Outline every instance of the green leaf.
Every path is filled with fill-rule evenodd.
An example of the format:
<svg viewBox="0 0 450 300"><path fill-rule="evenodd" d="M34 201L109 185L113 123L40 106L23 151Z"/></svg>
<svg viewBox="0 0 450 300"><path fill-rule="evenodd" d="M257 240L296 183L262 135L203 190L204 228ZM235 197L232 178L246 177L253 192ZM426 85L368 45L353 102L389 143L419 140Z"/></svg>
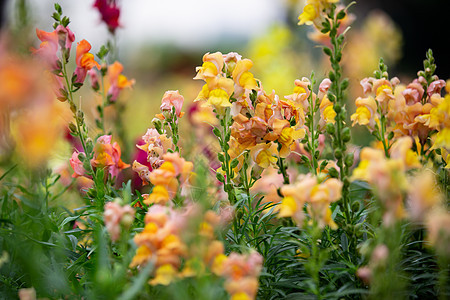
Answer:
<svg viewBox="0 0 450 300"><path fill-rule="evenodd" d="M216 174L216 178L221 182L223 183L225 182L225 178L224 177L221 173L217 172Z"/></svg>
<svg viewBox="0 0 450 300"><path fill-rule="evenodd" d="M230 166L232 169L236 168L238 166L239 162L240 161L236 158L232 160Z"/></svg>
<svg viewBox="0 0 450 300"><path fill-rule="evenodd" d="M213 132L216 137L221 138L221 134L220 130L216 127L214 127Z"/></svg>
<svg viewBox="0 0 450 300"><path fill-rule="evenodd" d="M145 290L145 286L147 282L148 278L150 274L153 270L155 265L151 262L150 262L140 271L139 276L138 276L133 280L133 284L122 293L118 298L118 300L128 300L135 299L139 292Z"/></svg>
<svg viewBox="0 0 450 300"><path fill-rule="evenodd" d="M62 10L61 6L57 3L54 3L54 8L57 12L58 13L61 15L62 14Z"/></svg>
<svg viewBox="0 0 450 300"><path fill-rule="evenodd" d="M66 16L65 15L61 21L61 24L65 27L67 27L69 24L70 23L70 19Z"/></svg>
<svg viewBox="0 0 450 300"><path fill-rule="evenodd" d="M55 11L52 15L52 18L56 21L60 21L60 15L56 12Z"/></svg>
<svg viewBox="0 0 450 300"><path fill-rule="evenodd" d="M340 10L336 16L337 19L339 20L343 19L346 15L345 10Z"/></svg>
<svg viewBox="0 0 450 300"><path fill-rule="evenodd" d="M332 56L332 51L331 49L327 47L323 47L323 51L326 55L331 56Z"/></svg>

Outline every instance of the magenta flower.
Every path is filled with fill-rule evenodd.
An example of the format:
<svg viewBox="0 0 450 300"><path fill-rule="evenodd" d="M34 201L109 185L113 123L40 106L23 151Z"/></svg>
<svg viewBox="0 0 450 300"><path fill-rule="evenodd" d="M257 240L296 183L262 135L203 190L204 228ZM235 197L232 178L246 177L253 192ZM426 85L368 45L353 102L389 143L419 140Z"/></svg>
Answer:
<svg viewBox="0 0 450 300"><path fill-rule="evenodd" d="M115 32L116 28L120 26L119 22L120 10L117 5L115 0L96 0L93 7L97 8L101 15L102 21L105 22L108 27L108 29L113 35Z"/></svg>

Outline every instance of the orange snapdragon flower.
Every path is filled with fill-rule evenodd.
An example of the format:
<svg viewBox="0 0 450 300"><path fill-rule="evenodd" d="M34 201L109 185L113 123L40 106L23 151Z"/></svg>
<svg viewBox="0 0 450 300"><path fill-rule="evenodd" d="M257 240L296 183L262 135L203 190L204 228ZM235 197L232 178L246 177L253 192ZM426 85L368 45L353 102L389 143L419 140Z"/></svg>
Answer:
<svg viewBox="0 0 450 300"><path fill-rule="evenodd" d="M120 170L130 167L130 165L125 163L121 160L121 150L119 144L115 142L111 144L112 137L109 135L104 135L99 137L94 148L94 157L91 161L92 166L98 168L104 168L108 169L109 174L113 177L117 177Z"/></svg>
<svg viewBox="0 0 450 300"><path fill-rule="evenodd" d="M101 66L95 61L93 54L88 52L91 50L91 44L84 39L77 43L76 54L76 59L75 61L77 66L74 72L74 76L76 76L75 83L84 83L86 76L88 71L95 67L100 70Z"/></svg>
<svg viewBox="0 0 450 300"><path fill-rule="evenodd" d="M186 256L187 252L187 248L180 237L180 222L184 222L184 217L178 212L166 207L159 205L154 205L149 208L145 218L145 226L143 231L134 237L134 241L138 247L136 254L130 264L130 267L142 266L152 260L155 264L156 270L154 279L149 282L151 284L169 284L175 278L175 274L181 264L181 258Z"/></svg>
<svg viewBox="0 0 450 300"><path fill-rule="evenodd" d="M122 74L123 70L123 66L120 62L116 61L114 63L108 66L107 75L108 80L109 88L105 87L105 91L107 89L107 93L109 101L116 101L119 95L120 91L126 88L131 88L135 83L134 79L129 80L126 76Z"/></svg>

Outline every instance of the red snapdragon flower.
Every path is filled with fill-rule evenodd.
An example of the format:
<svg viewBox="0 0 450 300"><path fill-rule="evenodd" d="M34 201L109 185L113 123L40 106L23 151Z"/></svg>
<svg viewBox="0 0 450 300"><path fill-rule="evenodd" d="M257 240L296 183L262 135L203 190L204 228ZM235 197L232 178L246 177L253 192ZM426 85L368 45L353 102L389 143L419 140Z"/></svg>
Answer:
<svg viewBox="0 0 450 300"><path fill-rule="evenodd" d="M101 15L102 21L105 22L108 27L109 31L114 34L116 28L120 26L119 22L120 10L117 5L115 0L96 0L93 7L97 8Z"/></svg>

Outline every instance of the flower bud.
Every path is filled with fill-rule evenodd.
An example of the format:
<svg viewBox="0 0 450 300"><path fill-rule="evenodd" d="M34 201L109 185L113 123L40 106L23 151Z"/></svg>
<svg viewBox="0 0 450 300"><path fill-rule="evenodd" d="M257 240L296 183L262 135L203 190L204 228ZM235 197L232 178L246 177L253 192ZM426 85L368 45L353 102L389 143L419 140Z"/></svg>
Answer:
<svg viewBox="0 0 450 300"><path fill-rule="evenodd" d="M333 135L335 133L335 129L334 124L330 123L327 123L326 126L326 130L328 134Z"/></svg>
<svg viewBox="0 0 450 300"><path fill-rule="evenodd" d="M344 142L349 142L351 138L350 128L346 127L342 130L342 138Z"/></svg>

